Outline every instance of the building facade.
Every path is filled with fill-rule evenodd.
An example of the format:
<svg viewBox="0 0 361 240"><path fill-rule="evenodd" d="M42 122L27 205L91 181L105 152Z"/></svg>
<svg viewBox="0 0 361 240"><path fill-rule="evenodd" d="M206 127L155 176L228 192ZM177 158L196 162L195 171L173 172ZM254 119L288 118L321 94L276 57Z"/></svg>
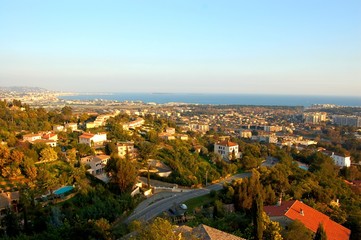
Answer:
<svg viewBox="0 0 361 240"><path fill-rule="evenodd" d="M219 154L221 155L223 159L230 160L232 160L233 156L236 158L240 157L239 156L239 148L238 144L235 143L228 140L226 140L224 141L218 142L214 144L214 152Z"/></svg>

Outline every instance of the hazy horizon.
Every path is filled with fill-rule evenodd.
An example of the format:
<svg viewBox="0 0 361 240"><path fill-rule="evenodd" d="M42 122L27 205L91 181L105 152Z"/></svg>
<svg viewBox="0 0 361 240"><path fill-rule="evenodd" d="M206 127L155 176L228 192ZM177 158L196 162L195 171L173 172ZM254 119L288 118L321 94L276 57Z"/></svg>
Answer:
<svg viewBox="0 0 361 240"><path fill-rule="evenodd" d="M8 1L0 0L0 86L24 86L41 87L51 90L76 92L145 93L247 94L347 96L360 96L361 81L361 1L351 0L346 2L338 0L324 1L260 1L254 2L232 1L152 1Z"/></svg>

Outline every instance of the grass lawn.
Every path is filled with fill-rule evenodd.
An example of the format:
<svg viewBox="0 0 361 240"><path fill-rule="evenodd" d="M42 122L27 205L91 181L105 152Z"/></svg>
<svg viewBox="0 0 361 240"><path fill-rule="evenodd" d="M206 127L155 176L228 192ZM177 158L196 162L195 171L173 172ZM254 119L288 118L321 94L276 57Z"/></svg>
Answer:
<svg viewBox="0 0 361 240"><path fill-rule="evenodd" d="M211 197L210 194L208 194L206 195L194 198L191 199L183 203L187 205L189 213L190 212L191 212L196 208L212 203L214 201L214 197Z"/></svg>

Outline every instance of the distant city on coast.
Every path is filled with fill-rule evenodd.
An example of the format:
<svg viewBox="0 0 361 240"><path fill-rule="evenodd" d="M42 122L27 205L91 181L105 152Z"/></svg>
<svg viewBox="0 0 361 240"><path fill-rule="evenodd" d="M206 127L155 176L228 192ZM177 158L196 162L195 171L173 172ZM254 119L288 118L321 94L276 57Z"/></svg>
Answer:
<svg viewBox="0 0 361 240"><path fill-rule="evenodd" d="M225 94L179 93L101 93L77 93L74 95L59 96L60 99L73 100L99 100L128 101L141 101L145 103L153 102L159 104L169 103L171 102L193 104L204 104L227 105L249 105L280 106L303 106L308 107L314 104L332 104L342 106L361 106L361 96L352 96L348 97L344 96L308 96L286 95L249 94Z"/></svg>

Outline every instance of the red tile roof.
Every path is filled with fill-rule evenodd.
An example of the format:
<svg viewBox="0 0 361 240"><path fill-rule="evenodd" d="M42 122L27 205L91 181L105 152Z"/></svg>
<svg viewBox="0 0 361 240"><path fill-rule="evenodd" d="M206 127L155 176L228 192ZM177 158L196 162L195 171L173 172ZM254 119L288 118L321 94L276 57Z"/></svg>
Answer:
<svg viewBox="0 0 361 240"><path fill-rule="evenodd" d="M89 133L84 133L80 136L78 137L81 138L89 138L89 139L93 137L94 137L95 134Z"/></svg>
<svg viewBox="0 0 361 240"><path fill-rule="evenodd" d="M198 239L211 240L244 240L244 239L234 235L224 232L214 228L208 226L203 224L200 224L200 225L192 230L192 234Z"/></svg>
<svg viewBox="0 0 361 240"><path fill-rule="evenodd" d="M271 217L281 216L285 216L292 220L298 220L302 222L308 229L315 233L320 223L323 223L323 225L329 240L345 240L349 239L351 231L339 224L333 221L326 215L299 201L295 200L293 201L288 201L282 202L281 206L265 206L264 211Z"/></svg>
<svg viewBox="0 0 361 240"><path fill-rule="evenodd" d="M238 146L238 144L230 141L228 140L224 140L226 141L218 142L217 145L225 146L229 147Z"/></svg>

